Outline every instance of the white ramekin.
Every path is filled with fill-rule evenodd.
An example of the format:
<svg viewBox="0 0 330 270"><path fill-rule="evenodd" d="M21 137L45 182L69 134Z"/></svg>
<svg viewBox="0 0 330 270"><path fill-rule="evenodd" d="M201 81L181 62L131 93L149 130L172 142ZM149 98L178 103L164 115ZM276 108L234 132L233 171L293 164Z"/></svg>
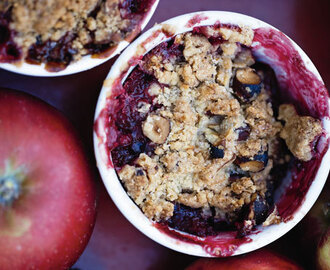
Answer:
<svg viewBox="0 0 330 270"><path fill-rule="evenodd" d="M50 72L45 69L45 64L38 65L34 65L24 62L18 64L0 63L0 68L13 72L25 75L31 76L52 77L68 75L88 70L102 64L120 53L123 49L127 47L130 43L139 33L138 31L135 35L129 37L128 40L123 40L119 42L115 50L108 56L104 58L94 58L90 55L84 56L78 61L68 65L64 70L57 72ZM159 0L155 0L149 11L145 14L140 26L141 31L143 30L150 20L156 9L159 2Z"/></svg>
<svg viewBox="0 0 330 270"><path fill-rule="evenodd" d="M138 59L148 51L169 37L160 29L165 29L173 31L177 34L192 30L193 26L207 25L211 25L217 22L251 26L252 29L263 27L268 27L274 30L280 31L270 25L257 19L244 15L230 12L214 11L206 11L204 12L192 13L176 17L157 25L142 35L129 46L121 55L112 67L104 84L98 100L95 116L94 141L94 146L97 164L99 170L104 183L113 201L125 217L138 229L147 236L159 243L174 250L184 253L197 256L212 257L202 246L175 239L169 236L156 228L153 223L143 214L139 208L130 198L125 191L113 168L109 164L109 159L106 147L106 128L104 119L100 115L107 104L107 98L110 94L112 90L112 86L119 80L125 80L125 69L129 73L137 63L133 59ZM315 202L321 191L326 181L330 167L330 150L328 149L322 160L321 164L300 208L294 213L292 218L286 222L266 227L257 226L259 233L250 235L251 242L243 244L236 249L232 255L237 255L252 251L262 247L274 241L286 233L296 225L306 214ZM295 49L301 57L306 68L311 72L323 83L322 79L311 61L298 45L289 39ZM322 119L328 137L330 133L330 122L328 117ZM330 105L330 101L328 97L324 97L327 103ZM187 25L188 20L192 22L188 27Z"/></svg>

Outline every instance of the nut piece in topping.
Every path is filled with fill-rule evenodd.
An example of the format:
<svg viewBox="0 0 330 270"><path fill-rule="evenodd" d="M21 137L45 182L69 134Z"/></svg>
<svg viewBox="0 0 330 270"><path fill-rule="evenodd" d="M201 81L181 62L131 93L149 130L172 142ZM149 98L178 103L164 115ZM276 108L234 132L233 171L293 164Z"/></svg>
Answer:
<svg viewBox="0 0 330 270"><path fill-rule="evenodd" d="M242 68L237 70L233 82L233 88L234 92L237 96L242 102L248 102L253 100L261 91L261 79L260 77L254 69L247 67L249 68Z"/></svg>
<svg viewBox="0 0 330 270"><path fill-rule="evenodd" d="M160 94L161 92L161 87L158 85L160 84L154 83L149 87L148 94L151 96L156 96Z"/></svg>
<svg viewBox="0 0 330 270"><path fill-rule="evenodd" d="M240 106L239 102L235 99L219 99L215 102L211 103L208 107L208 108L212 114L217 115L231 116L235 116L239 115L240 110Z"/></svg>
<svg viewBox="0 0 330 270"><path fill-rule="evenodd" d="M281 221L282 220L280 216L279 215L276 205L275 206L275 207L273 211L262 224L263 227L269 226L273 224L279 224Z"/></svg>
<svg viewBox="0 0 330 270"><path fill-rule="evenodd" d="M235 163L239 165L242 170L247 171L254 172L258 172L262 170L267 166L268 160L268 151L264 151L263 153L259 153L251 158L247 157L237 157L235 161Z"/></svg>
<svg viewBox="0 0 330 270"><path fill-rule="evenodd" d="M312 146L313 142L322 132L322 128L321 121L312 117L308 116L299 116L296 111L292 104L282 104L279 108L279 114L278 119L286 121L285 125L280 134L280 137L284 139L289 149L294 156L300 160L305 161L309 161L313 157L312 152L313 151Z"/></svg>
<svg viewBox="0 0 330 270"><path fill-rule="evenodd" d="M156 115L149 115L147 119L143 122L142 126L143 134L147 137L152 141L158 144L161 144L165 142L170 130L170 124L168 120L160 116Z"/></svg>

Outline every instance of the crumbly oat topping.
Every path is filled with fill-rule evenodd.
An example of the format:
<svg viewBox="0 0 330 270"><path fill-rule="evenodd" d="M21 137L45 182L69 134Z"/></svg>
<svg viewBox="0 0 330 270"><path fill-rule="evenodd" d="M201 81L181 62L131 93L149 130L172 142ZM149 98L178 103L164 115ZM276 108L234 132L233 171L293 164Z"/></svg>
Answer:
<svg viewBox="0 0 330 270"><path fill-rule="evenodd" d="M291 157L281 152L281 141L280 136L286 140L289 148L296 157L304 160L305 156L290 146L289 137L302 140L299 147L306 148L308 142L318 134L322 128L316 120L309 117L300 117L280 107L279 119L287 121L285 127L274 117L271 94L264 84L264 72L255 68L255 61L247 46L251 45L254 33L250 28L205 27L202 34L193 32L178 35L169 42L161 44L145 56L138 67L140 71L156 79L148 88L148 94L152 99L153 108L141 122L142 134L149 139L154 148L152 152L143 151L133 160L117 167L117 172L128 193L148 218L157 221L170 220L173 216L177 205L200 210L205 215L212 213L214 219L235 222L244 208L252 209L247 219L265 226L280 222L280 218L275 210L271 213L267 212L271 207L266 200L273 167L287 163ZM221 42L212 42L208 36L220 36ZM292 134L299 131L305 135ZM146 114L145 110L139 115ZM295 131L290 130L294 125Z"/></svg>
<svg viewBox="0 0 330 270"><path fill-rule="evenodd" d="M143 134L157 144L154 155L150 157L141 153L134 165L125 165L118 174L129 194L149 218L156 220L167 219L173 215L174 204L179 203L195 208L206 208L215 207L220 215L230 215L237 210L250 203L256 194L266 194L266 177L259 172L249 172L249 167L242 169L234 162L237 156L249 159L261 152L267 152L267 146L280 130L281 124L274 119L269 94L263 88L260 95L250 103L245 104L238 101L229 85L237 67L243 68L254 64L253 58L245 51L238 55L239 43L250 46L253 36L248 28L240 33L231 30L223 29L219 32L228 40L219 45L212 45L206 37L189 33L176 36L174 43L183 45L183 58L179 62L174 58L165 59L160 55L150 53L143 65L146 70L154 75L164 87L151 86L148 93L155 97L153 102L163 105L143 122ZM239 142L239 129L248 125L251 129L248 140ZM233 182L230 178L231 172L240 170L247 175ZM217 158L210 156L211 146L223 151L223 157ZM265 171L269 171L272 166L271 152L269 156Z"/></svg>
<svg viewBox="0 0 330 270"><path fill-rule="evenodd" d="M299 159L304 161L308 161L312 158L313 154L313 143L317 137L322 133L322 128L321 121L313 118L309 116L299 116L296 111L292 104L282 104L279 108L279 115L278 119L285 121L285 125L280 134L280 135L285 141L290 151Z"/></svg>
<svg viewBox="0 0 330 270"><path fill-rule="evenodd" d="M78 60L83 55L90 53L88 46L90 44L101 49L104 47L112 47L132 33L137 22L130 18L123 17L123 11L120 5L126 1L116 0L50 0L44 1L36 0L6 0L0 4L0 13L10 10L11 18L10 28L15 32L15 42L23 50L23 58L27 57L28 51L32 45L40 46L48 41L57 42L61 39L67 37L70 43L70 47L74 60Z"/></svg>

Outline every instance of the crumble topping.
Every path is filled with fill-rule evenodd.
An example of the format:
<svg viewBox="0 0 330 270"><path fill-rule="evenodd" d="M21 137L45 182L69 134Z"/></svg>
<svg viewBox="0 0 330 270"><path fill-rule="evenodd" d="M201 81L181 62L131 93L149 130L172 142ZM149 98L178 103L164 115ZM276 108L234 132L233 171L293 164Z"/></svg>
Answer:
<svg viewBox="0 0 330 270"><path fill-rule="evenodd" d="M45 1L35 0L6 0L0 4L0 13L9 13L11 18L9 26L11 30L15 32L14 40L17 45L22 51L22 57L34 62L40 59L32 54L45 53L52 57L57 53L52 50L57 43L65 43L61 46L69 46L62 54L71 54L74 62L83 56L90 53L100 53L105 50L113 47L132 33L137 26L143 15L147 10L151 1L104 0L49 0ZM134 10L141 8L143 10ZM42 49L43 46L47 47Z"/></svg>
<svg viewBox="0 0 330 270"><path fill-rule="evenodd" d="M271 214L275 171L286 167L291 157L282 147L282 138L286 140L289 150L299 159L306 160L304 156L292 147L299 139L301 151L310 154L307 158L312 158L310 143L322 130L319 121L309 117L301 117L284 109L286 105L281 105L278 119L286 121L285 128L274 116L271 93L267 76L255 61L249 48L253 38L253 31L247 27L207 26L199 30L177 35L169 41L160 44L146 55L124 83L124 87L128 94L122 94L119 99L126 104L118 108L118 112L110 117L116 126L115 130L121 129L118 139L125 138L125 144L118 146L109 146L118 175L129 195L142 210L147 217L155 221L166 222L175 228L181 228L175 223L184 222L181 218L195 214L200 217L202 226L222 222L233 224L238 221L243 225L245 233L249 230L244 224L248 224L252 229L257 223L266 226L280 222L276 208ZM136 128L122 120L122 110L129 114L126 118L133 122L136 117ZM142 105L134 105L133 99L150 101L150 106ZM295 137L295 143L288 142L288 137ZM209 234L207 228L200 235ZM131 155L123 161L124 154ZM127 141L129 132L133 136ZM289 130L294 126L294 131Z"/></svg>
<svg viewBox="0 0 330 270"><path fill-rule="evenodd" d="M300 160L307 161L311 159L313 155L313 143L316 137L322 133L322 128L321 121L312 117L308 116L299 116L296 111L292 104L282 104L279 108L279 115L278 119L285 121L285 125L280 134L280 135L285 141L290 151Z"/></svg>
<svg viewBox="0 0 330 270"><path fill-rule="evenodd" d="M180 203L193 208L205 208L216 207L220 215L231 215L237 210L250 203L257 194L266 195L266 177L258 171L253 172L249 166L241 167L234 163L237 156L252 158L260 152L268 152L269 160L264 171L269 172L272 167L272 154L267 151L272 138L280 131L281 124L274 119L269 95L264 88L259 96L250 103L240 104L229 84L236 71L234 67L244 68L254 64L252 56L246 51L237 54L241 45L235 42L250 46L253 36L250 29L240 32L221 29L220 34L230 40L218 45L212 45L206 37L189 33L176 36L174 44L183 47L183 58L173 57L167 58L160 54L149 53L142 65L145 70L154 75L163 87L156 83L150 87L149 94L154 96L153 102L163 106L149 115L142 125L143 134L156 144L155 155L151 156L141 153L133 165L125 165L118 173L129 194L149 218L156 220L168 219L173 215L174 203ZM249 138L245 141L239 141L239 128L250 126ZM241 170L244 176L235 181L230 180L231 171ZM223 156L216 158L210 156L212 147L223 152Z"/></svg>

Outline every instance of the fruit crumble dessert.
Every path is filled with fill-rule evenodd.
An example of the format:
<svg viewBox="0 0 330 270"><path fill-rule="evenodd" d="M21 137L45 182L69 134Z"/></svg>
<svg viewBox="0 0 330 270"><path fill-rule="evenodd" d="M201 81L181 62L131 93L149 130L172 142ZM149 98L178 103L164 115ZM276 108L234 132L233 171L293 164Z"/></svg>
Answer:
<svg viewBox="0 0 330 270"><path fill-rule="evenodd" d="M106 57L112 53L120 41L133 39L140 29L140 25L155 0L88 0L84 1L68 0L49 0L45 1L37 0L6 0L0 2L0 62L10 63L22 60L32 64L46 63L46 69L50 71L60 71L72 62L79 60L84 55L91 54L101 57Z"/></svg>
<svg viewBox="0 0 330 270"><path fill-rule="evenodd" d="M193 31L177 35L160 44L145 55L124 82L121 89L113 92L108 104L107 141L113 164L124 187L129 195L149 219L165 224L172 228L199 236L216 235L219 231L237 229L241 237L251 232L257 224L268 225L281 222L281 218L273 202L274 191L281 182L292 161L296 159L307 161L313 158L315 144L322 131L321 121L312 117L299 115L293 104L281 104L276 95L277 83L274 71L267 65L255 60L250 48L254 34L251 28L220 24L212 26L195 27Z"/></svg>

